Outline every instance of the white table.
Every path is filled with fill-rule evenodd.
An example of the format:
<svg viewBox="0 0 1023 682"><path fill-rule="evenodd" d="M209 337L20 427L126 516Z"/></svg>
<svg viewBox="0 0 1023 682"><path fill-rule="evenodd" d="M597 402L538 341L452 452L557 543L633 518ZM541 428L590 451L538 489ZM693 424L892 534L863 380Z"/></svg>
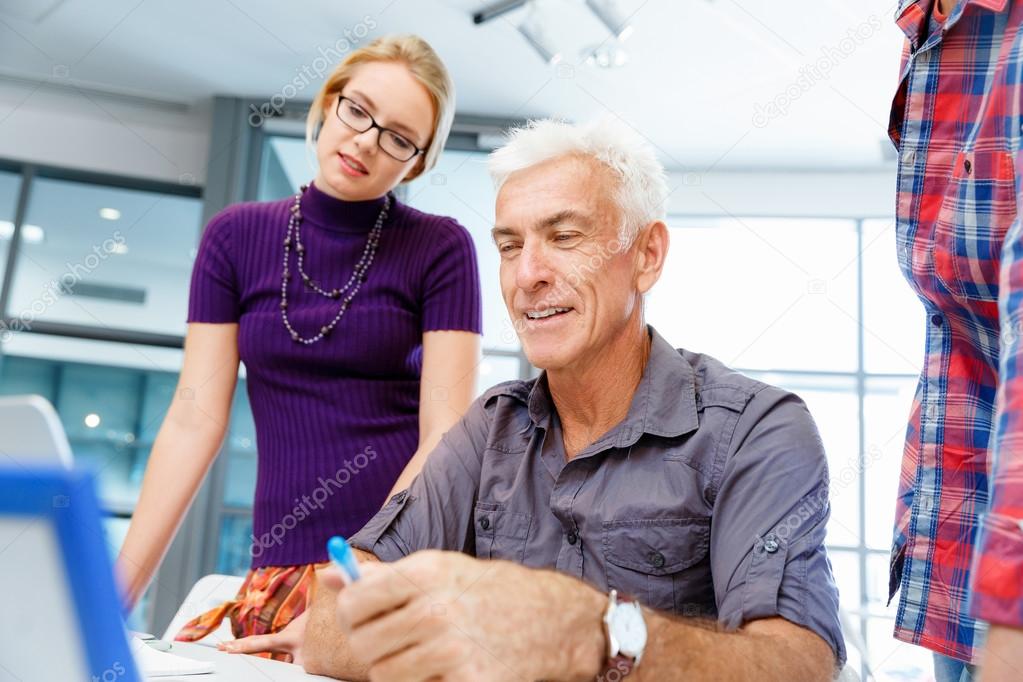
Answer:
<svg viewBox="0 0 1023 682"><path fill-rule="evenodd" d="M297 682L326 681L337 682L332 678L307 674L301 666L242 654L229 654L203 644L173 642L169 653L197 660L214 662L217 670L212 674L171 677L147 678L153 682Z"/></svg>

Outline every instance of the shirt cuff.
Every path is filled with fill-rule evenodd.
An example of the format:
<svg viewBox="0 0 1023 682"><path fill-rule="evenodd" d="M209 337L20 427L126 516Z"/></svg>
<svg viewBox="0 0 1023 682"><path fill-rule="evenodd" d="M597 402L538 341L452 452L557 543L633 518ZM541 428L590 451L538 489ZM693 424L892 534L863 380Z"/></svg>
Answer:
<svg viewBox="0 0 1023 682"><path fill-rule="evenodd" d="M396 531L394 522L408 504L415 499L410 494L408 489L394 495L390 499L364 527L349 539L349 544L353 547L373 554L383 562L397 561L410 553L408 544Z"/></svg>
<svg viewBox="0 0 1023 682"><path fill-rule="evenodd" d="M1023 521L1003 515L990 513L982 516L971 574L970 613L973 617L997 624L1018 627L1023 626Z"/></svg>

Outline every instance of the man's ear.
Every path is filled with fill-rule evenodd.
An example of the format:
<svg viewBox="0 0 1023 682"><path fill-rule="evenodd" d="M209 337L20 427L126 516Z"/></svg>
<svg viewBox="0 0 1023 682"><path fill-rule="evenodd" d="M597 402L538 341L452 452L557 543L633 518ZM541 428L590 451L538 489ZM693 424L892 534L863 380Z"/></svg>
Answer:
<svg viewBox="0 0 1023 682"><path fill-rule="evenodd" d="M665 263L670 241L667 226L663 221L658 220L642 228L638 234L635 243L637 263L637 287L641 294L646 294L659 279Z"/></svg>

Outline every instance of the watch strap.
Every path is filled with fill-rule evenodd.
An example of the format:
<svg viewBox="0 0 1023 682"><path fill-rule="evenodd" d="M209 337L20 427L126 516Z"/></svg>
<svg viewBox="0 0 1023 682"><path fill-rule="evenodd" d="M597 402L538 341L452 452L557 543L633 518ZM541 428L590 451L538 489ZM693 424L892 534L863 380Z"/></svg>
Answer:
<svg viewBox="0 0 1023 682"><path fill-rule="evenodd" d="M623 679L631 673L635 666L635 658L619 652L612 656L609 654L603 669L597 678L597 682L618 682ZM638 601L630 595L614 591L616 605L638 603Z"/></svg>

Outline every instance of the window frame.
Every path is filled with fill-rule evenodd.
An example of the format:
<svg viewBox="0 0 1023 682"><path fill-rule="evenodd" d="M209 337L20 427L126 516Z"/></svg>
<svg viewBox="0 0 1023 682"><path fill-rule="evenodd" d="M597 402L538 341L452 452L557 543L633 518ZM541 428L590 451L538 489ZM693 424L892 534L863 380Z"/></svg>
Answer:
<svg viewBox="0 0 1023 682"><path fill-rule="evenodd" d="M847 220L855 223L856 243L855 275L856 281L856 370L850 371L802 370L775 368L749 368L737 366L732 369L751 376L771 375L783 378L811 377L819 379L836 378L854 381L857 404L858 437L856 465L859 473L856 493L858 497L858 516L857 520L858 542L854 545L827 543L827 550L855 555L858 568L859 602L856 609L844 611L858 626L858 636L861 642L867 643L869 627L878 623L891 621L896 610L888 606L883 612L871 607L868 579L868 564L871 557L889 557L889 550L868 547L866 530L867 478L864 474L866 465L866 440L865 399L870 392L869 381L878 379L918 380L918 373L874 372L866 370L864 318L864 249L864 224L869 221L890 222L895 230L895 220L893 215L864 215L855 216L821 216L822 221ZM795 217L775 214L708 214L672 213L665 220L670 230L673 220L690 222L701 219L716 220L725 219L752 220L764 218L782 219ZM863 660L860 673L864 680L871 671ZM907 403L905 415L908 423L910 407ZM888 501L894 510L895 499ZM800 215L801 220L815 217ZM920 324L924 323L922 306ZM896 256L893 250L891 256L894 263ZM712 354L714 349L705 349Z"/></svg>

